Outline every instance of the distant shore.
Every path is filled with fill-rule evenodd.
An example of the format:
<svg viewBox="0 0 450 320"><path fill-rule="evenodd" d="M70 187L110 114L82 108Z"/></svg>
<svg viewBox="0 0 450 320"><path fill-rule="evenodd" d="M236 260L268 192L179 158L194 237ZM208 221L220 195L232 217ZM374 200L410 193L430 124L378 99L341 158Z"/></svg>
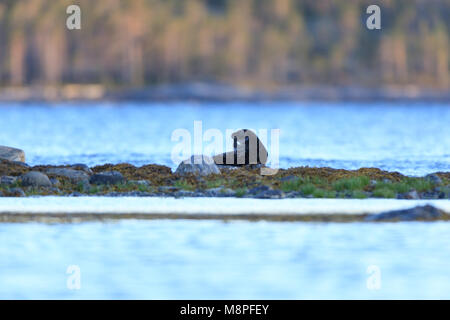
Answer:
<svg viewBox="0 0 450 320"><path fill-rule="evenodd" d="M71 84L59 86L0 87L0 102L30 102L37 101L54 102L77 101L122 101L126 100L135 101L194 101L205 102L214 101L221 102L244 101L254 102L265 101L352 101L359 102L396 101L400 102L405 101L450 102L450 90L421 88L416 86L398 87L379 87L375 88L352 86L332 86L328 85L318 86L305 85L266 89L245 88L221 84L199 83L187 83L189 84L163 85L134 88L111 88L98 84L87 85Z"/></svg>

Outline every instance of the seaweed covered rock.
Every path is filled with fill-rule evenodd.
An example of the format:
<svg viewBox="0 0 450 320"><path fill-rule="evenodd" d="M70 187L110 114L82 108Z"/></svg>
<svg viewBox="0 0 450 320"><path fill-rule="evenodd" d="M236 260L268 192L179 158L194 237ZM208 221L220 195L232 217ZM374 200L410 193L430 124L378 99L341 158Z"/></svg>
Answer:
<svg viewBox="0 0 450 320"><path fill-rule="evenodd" d="M0 157L1 159L5 159L10 161L14 161L25 162L25 154L23 150L18 149L4 146L0 146Z"/></svg>
<svg viewBox="0 0 450 320"><path fill-rule="evenodd" d="M84 181L88 182L89 180L89 175L85 172L83 171L66 168L50 168L46 171L48 175L55 176L60 176L65 177L69 179L74 183L84 182Z"/></svg>
<svg viewBox="0 0 450 320"><path fill-rule="evenodd" d="M42 187L49 187L53 186L47 175L37 171L31 171L21 176L20 180L23 186Z"/></svg>
<svg viewBox="0 0 450 320"><path fill-rule="evenodd" d="M426 205L424 206L417 206L413 208L401 210L395 210L373 215L366 217L366 221L422 221L445 220L450 220L450 215L449 215L443 211L436 208L430 205Z"/></svg>
<svg viewBox="0 0 450 320"><path fill-rule="evenodd" d="M105 171L107 172L103 172L97 173L91 176L89 182L92 184L100 185L101 184L117 184L125 182L125 179L121 173L117 171Z"/></svg>
<svg viewBox="0 0 450 320"><path fill-rule="evenodd" d="M16 177L8 176L1 176L0 179L0 185L2 184L6 185L10 185L14 184L17 180L17 178Z"/></svg>
<svg viewBox="0 0 450 320"><path fill-rule="evenodd" d="M214 162L212 158L207 156L201 155L194 155L189 159L182 161L177 168L175 173L182 176L190 174L204 176L211 174L220 174L220 171L217 166Z"/></svg>
<svg viewBox="0 0 450 320"><path fill-rule="evenodd" d="M4 159L0 159L0 175L11 176L19 176L26 173L26 172L30 171L30 167L26 164L21 162L15 161L11 161Z"/></svg>

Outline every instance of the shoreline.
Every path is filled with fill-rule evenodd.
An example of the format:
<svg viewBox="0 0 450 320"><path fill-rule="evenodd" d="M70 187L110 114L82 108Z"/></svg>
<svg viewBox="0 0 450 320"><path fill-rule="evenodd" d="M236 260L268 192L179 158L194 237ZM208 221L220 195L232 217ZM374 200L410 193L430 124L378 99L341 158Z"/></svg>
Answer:
<svg viewBox="0 0 450 320"><path fill-rule="evenodd" d="M65 165L60 166L40 165L32 167L22 162L0 159L0 197L59 196L63 197L96 196L123 197L154 197L193 198L204 197L274 199L319 198L365 199L371 198L420 199L450 199L450 172L438 172L421 177L409 177L396 172L383 171L377 168L362 168L355 170L335 169L327 167L295 167L287 169L280 169L271 175L260 175L265 168L261 165L231 166L219 166L216 172L205 175L188 171L175 172L170 168L162 165L150 164L137 167L128 163L99 165L91 168L83 164Z"/></svg>
<svg viewBox="0 0 450 320"><path fill-rule="evenodd" d="M301 101L333 101L378 102L386 101L393 102L441 102L446 103L450 102L450 91L442 89L423 88L415 86L387 86L374 88L358 86L305 85L288 86L268 89L260 88L245 88L223 84L198 83L159 85L134 88L119 87L113 88L95 84L71 84L55 86L0 87L0 103L16 102L20 103L27 102L67 102L71 101L88 102L108 101L163 102L189 101L206 102L234 102L238 101L249 102L280 101L290 102Z"/></svg>

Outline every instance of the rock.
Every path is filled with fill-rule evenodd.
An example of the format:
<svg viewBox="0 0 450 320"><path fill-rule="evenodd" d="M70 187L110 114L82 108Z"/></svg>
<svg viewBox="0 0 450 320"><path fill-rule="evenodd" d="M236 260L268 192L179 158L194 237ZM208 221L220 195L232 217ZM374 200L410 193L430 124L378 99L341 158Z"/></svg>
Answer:
<svg viewBox="0 0 450 320"><path fill-rule="evenodd" d="M220 174L220 171L214 162L213 159L207 156L198 155L194 155L189 159L185 160L181 162L177 169L175 173L183 176L189 174L199 175L203 176L211 174Z"/></svg>
<svg viewBox="0 0 450 320"><path fill-rule="evenodd" d="M146 180L130 180L129 183L142 186L149 187L150 185L150 183Z"/></svg>
<svg viewBox="0 0 450 320"><path fill-rule="evenodd" d="M247 196L250 196L255 198L268 199L277 199L284 198L285 196L284 192L280 190L275 190L268 186L264 185L263 186L259 186L251 189L248 191Z"/></svg>
<svg viewBox="0 0 450 320"><path fill-rule="evenodd" d="M0 184L9 185L10 185L14 184L17 180L17 178L16 177L8 176L4 176L0 177Z"/></svg>
<svg viewBox="0 0 450 320"><path fill-rule="evenodd" d="M99 185L100 184L116 184L125 182L125 180L123 176L120 172L116 171L107 171L105 172L97 173L91 176L89 181L91 184L95 184Z"/></svg>
<svg viewBox="0 0 450 320"><path fill-rule="evenodd" d="M89 175L92 175L93 173L93 172L87 165L83 164L74 164L69 167L70 169L79 170L83 171Z"/></svg>
<svg viewBox="0 0 450 320"><path fill-rule="evenodd" d="M205 196L212 197L230 197L235 196L236 192L233 190L228 188L224 188L222 185L221 187L213 188L212 188L205 190Z"/></svg>
<svg viewBox="0 0 450 320"><path fill-rule="evenodd" d="M0 158L5 159L11 161L25 162L25 154L23 150L18 149L4 146L0 146Z"/></svg>
<svg viewBox="0 0 450 320"><path fill-rule="evenodd" d="M172 186L160 186L158 189L159 192L168 193L178 191L180 188Z"/></svg>
<svg viewBox="0 0 450 320"><path fill-rule="evenodd" d="M440 184L442 184L442 180L438 175L434 174L429 174L425 176L425 179L430 182L437 185Z"/></svg>
<svg viewBox="0 0 450 320"><path fill-rule="evenodd" d="M282 177L280 180L280 181L285 182L293 182L298 180L299 179L298 177L293 175L289 175L289 176Z"/></svg>
<svg viewBox="0 0 450 320"><path fill-rule="evenodd" d="M51 182L53 187L57 187L56 188L60 186L61 184L59 180L55 178L50 178L50 182Z"/></svg>
<svg viewBox="0 0 450 320"><path fill-rule="evenodd" d="M416 190L414 190L409 192L401 194L398 195L398 199L420 199L420 197Z"/></svg>
<svg viewBox="0 0 450 320"><path fill-rule="evenodd" d="M50 175L61 176L65 177L71 180L72 183L77 183L85 181L88 182L89 180L89 175L85 172L83 171L66 168L49 168L51 169L47 169L46 173Z"/></svg>
<svg viewBox="0 0 450 320"><path fill-rule="evenodd" d="M9 190L7 194L8 196L17 197L25 197L26 195L24 191L20 188L13 188Z"/></svg>
<svg viewBox="0 0 450 320"><path fill-rule="evenodd" d="M0 159L0 173L1 175L12 176L19 176L23 174L24 174L30 170L30 167L26 164L21 162L15 161L11 161L4 159Z"/></svg>
<svg viewBox="0 0 450 320"><path fill-rule="evenodd" d="M70 197L79 197L83 196L83 194L79 192L72 192L72 193L67 196Z"/></svg>
<svg viewBox="0 0 450 320"><path fill-rule="evenodd" d="M23 186L44 187L51 187L52 185L47 175L37 171L31 171L27 173L23 175L22 175L20 179Z"/></svg>
<svg viewBox="0 0 450 320"><path fill-rule="evenodd" d="M442 219L450 219L450 215L434 207L429 205L423 206L417 206L413 208L401 210L395 210L382 213L378 214L370 215L364 220L368 221L416 221L414 220L423 221L430 221Z"/></svg>
<svg viewBox="0 0 450 320"><path fill-rule="evenodd" d="M178 191L172 194L176 198L189 197L193 197L195 194L195 192L191 191L183 190L179 190L181 191Z"/></svg>

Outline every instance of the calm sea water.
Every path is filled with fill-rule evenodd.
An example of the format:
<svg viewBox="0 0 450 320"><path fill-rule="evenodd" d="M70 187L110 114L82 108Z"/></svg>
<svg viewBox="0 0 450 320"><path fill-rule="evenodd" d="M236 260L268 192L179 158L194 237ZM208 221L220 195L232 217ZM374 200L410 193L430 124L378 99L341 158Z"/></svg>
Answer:
<svg viewBox="0 0 450 320"><path fill-rule="evenodd" d="M177 129L187 129L193 135L194 120L202 121L203 132L209 129L220 129L224 136L227 129L249 128L254 130L265 129L281 129L279 142L280 166L284 168L303 165L355 169L361 167L378 167L382 169L398 171L410 175L421 175L432 172L450 170L450 104L405 104L309 103L155 103L140 104L124 102L120 103L64 103L57 104L31 103L23 105L11 104L0 104L0 144L19 147L26 151L29 164L53 164L84 163L91 165L126 162L138 165L157 163L176 168L177 164L171 160L171 153L177 142L171 141L172 132ZM269 132L268 149L270 154L272 141Z"/></svg>
<svg viewBox="0 0 450 320"><path fill-rule="evenodd" d="M213 299L240 298L244 299L339 298L450 298L450 224L445 222L431 223L299 223L160 220L156 221L123 221L116 223L44 224L0 224L0 298L58 298L67 299L90 298L156 298ZM450 171L450 107L442 104L381 104L257 103L198 104L194 103L146 104L123 103L73 104L30 104L23 105L0 105L0 145L15 146L26 150L28 164L61 164L81 162L90 165L125 162L136 164L159 163L175 168L170 156L175 143L171 139L173 130L183 128L193 132L193 122L201 119L204 131L211 128L223 130L240 128L263 129L281 129L279 150L281 167L305 165L353 169L373 166L410 175L422 175L434 171ZM80 267L80 290L71 290L66 283L74 278L67 271L69 266Z"/></svg>
<svg viewBox="0 0 450 320"><path fill-rule="evenodd" d="M192 221L163 221L124 221L117 223L89 223L58 225L32 224L0 224L0 298L123 298L219 299L236 298L265 299L340 298L450 298L450 266L449 251L450 235L448 223L401 223L369 224L303 223ZM67 273L68 267L74 265L79 268L80 290L73 290L73 274Z"/></svg>

